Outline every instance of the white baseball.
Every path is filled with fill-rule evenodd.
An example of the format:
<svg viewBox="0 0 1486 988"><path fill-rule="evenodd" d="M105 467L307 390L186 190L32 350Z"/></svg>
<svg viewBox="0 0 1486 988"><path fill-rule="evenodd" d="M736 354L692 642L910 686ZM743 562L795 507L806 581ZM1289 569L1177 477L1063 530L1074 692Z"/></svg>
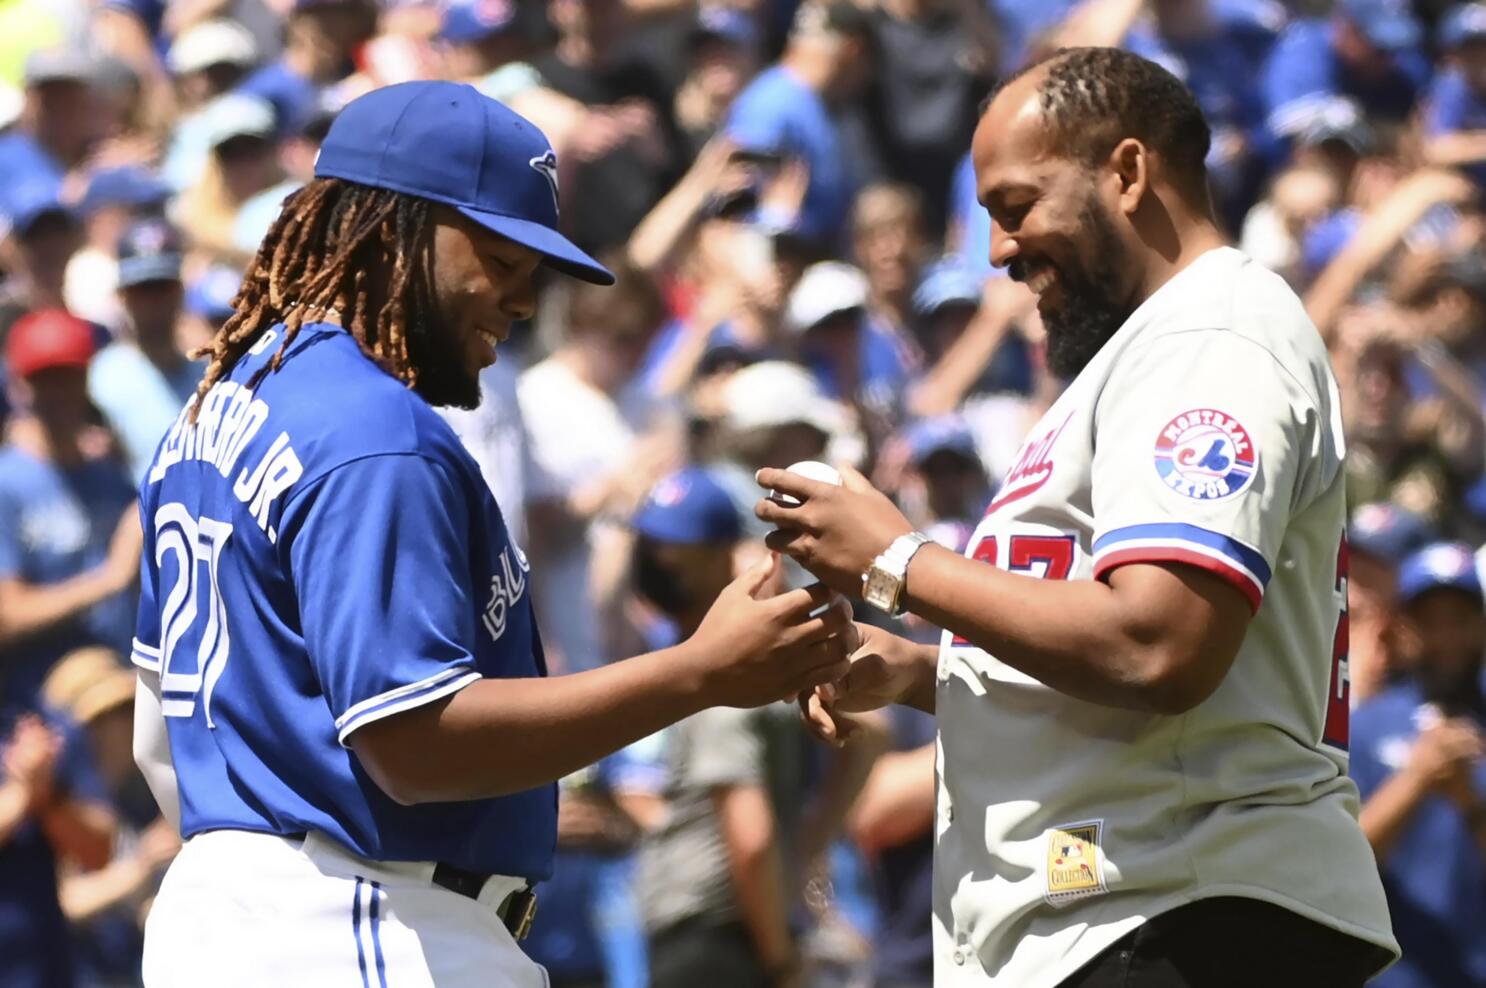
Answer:
<svg viewBox="0 0 1486 988"><path fill-rule="evenodd" d="M818 482L840 486L842 482L842 478L838 470L828 464L818 461L802 461L788 466L788 471ZM796 506L801 503L799 499L789 494L771 490L768 497L781 505Z"/></svg>

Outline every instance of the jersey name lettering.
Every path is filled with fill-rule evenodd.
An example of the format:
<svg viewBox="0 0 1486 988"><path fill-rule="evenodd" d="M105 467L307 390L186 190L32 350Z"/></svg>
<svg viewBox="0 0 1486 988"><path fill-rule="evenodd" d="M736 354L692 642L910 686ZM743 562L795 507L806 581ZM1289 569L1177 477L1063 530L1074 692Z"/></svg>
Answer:
<svg viewBox="0 0 1486 988"><path fill-rule="evenodd" d="M254 438L269 415L269 406L250 390L232 381L221 381L208 391L195 424L188 421L188 414L197 401L193 396L172 426L148 475L148 483L158 483L172 467L187 460L211 463L225 480L230 477L248 443ZM303 473L303 467L290 442L288 434L281 432L262 457L238 471L232 492L248 507L259 529L265 533L272 544L278 536L268 521L270 507Z"/></svg>

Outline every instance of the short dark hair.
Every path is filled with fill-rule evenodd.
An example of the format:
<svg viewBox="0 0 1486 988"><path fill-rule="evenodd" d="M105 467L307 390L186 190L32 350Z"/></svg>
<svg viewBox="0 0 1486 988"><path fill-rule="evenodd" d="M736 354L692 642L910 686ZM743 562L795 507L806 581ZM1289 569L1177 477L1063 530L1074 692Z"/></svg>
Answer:
<svg viewBox="0 0 1486 988"><path fill-rule="evenodd" d="M1046 72L1038 91L1043 110L1053 129L1059 145L1073 157L1090 165L1103 161L1121 140L1134 137L1159 154L1169 165L1176 179L1193 191L1205 191L1207 175L1205 160L1211 145L1211 131L1192 92L1178 78L1157 63L1116 47L1061 48L1042 60L1029 65L999 84L992 98L1015 79L1041 68Z"/></svg>

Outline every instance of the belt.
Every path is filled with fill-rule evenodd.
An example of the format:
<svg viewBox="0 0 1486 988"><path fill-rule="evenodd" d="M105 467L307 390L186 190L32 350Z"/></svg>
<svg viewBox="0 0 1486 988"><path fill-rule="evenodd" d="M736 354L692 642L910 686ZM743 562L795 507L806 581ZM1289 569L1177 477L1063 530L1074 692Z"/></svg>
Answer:
<svg viewBox="0 0 1486 988"><path fill-rule="evenodd" d="M525 939L529 933L536 914L537 895L529 883L524 887L508 894L496 907L496 914L516 939ZM477 900L490 876L465 870L446 863L437 863L431 877L434 884L471 899Z"/></svg>

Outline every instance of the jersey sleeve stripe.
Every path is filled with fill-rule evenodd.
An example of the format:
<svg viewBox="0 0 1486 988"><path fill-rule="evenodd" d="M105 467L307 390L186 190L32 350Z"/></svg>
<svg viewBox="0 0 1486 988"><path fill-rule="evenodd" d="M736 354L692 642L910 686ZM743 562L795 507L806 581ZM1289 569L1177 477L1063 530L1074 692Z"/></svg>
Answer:
<svg viewBox="0 0 1486 988"><path fill-rule="evenodd" d="M135 638L132 642L130 657L132 664L150 671L159 672L161 664L161 653L158 648L148 645Z"/></svg>
<svg viewBox="0 0 1486 988"><path fill-rule="evenodd" d="M339 742L345 747L348 736L357 729L370 723L433 701L456 692L482 677L478 672L467 667L455 667L441 672L422 681L393 689L355 704L336 720Z"/></svg>
<svg viewBox="0 0 1486 988"><path fill-rule="evenodd" d="M1107 550L1124 549L1137 544L1160 544L1186 543L1195 549L1215 551L1255 578L1262 590L1271 579L1271 568L1259 551L1235 538L1193 525L1184 523L1154 523L1128 526L1110 531L1097 538L1093 546L1096 559Z"/></svg>
<svg viewBox="0 0 1486 988"><path fill-rule="evenodd" d="M1176 562L1201 568L1225 579L1244 595L1253 612L1257 612L1262 601L1264 589L1252 573L1235 565L1225 557L1209 550L1200 550L1174 542L1166 545L1144 544L1124 546L1097 556L1094 565L1094 577L1101 580L1116 568L1133 563Z"/></svg>

